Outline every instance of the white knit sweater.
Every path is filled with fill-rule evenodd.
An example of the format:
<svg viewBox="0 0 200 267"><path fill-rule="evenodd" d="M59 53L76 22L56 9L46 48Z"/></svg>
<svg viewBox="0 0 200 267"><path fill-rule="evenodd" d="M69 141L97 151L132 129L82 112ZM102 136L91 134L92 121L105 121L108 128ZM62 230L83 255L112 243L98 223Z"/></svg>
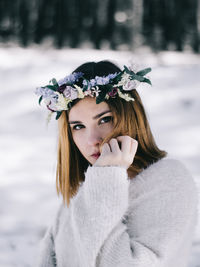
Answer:
<svg viewBox="0 0 200 267"><path fill-rule="evenodd" d="M117 166L95 167L88 167L85 176L85 182L82 183L76 196L72 198L69 207L62 205L53 224L48 229L41 243L39 262L38 267L119 267L187 267L195 226L197 222L197 206L198 202L196 185L186 169L179 161L170 159L163 159L151 165L134 178L129 180L125 169Z"/></svg>

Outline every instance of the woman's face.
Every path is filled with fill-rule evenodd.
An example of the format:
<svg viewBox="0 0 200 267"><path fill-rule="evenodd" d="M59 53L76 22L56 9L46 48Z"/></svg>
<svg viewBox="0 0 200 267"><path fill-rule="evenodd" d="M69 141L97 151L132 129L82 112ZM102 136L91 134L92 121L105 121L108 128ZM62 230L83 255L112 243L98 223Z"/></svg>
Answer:
<svg viewBox="0 0 200 267"><path fill-rule="evenodd" d="M102 101L100 104L96 104L96 99L88 96L81 100L70 109L69 114L69 122L74 142L83 156L84 156L87 161L93 165L99 156L100 154L100 145L103 139L112 131L113 127L113 123L112 121L113 115L107 103Z"/></svg>

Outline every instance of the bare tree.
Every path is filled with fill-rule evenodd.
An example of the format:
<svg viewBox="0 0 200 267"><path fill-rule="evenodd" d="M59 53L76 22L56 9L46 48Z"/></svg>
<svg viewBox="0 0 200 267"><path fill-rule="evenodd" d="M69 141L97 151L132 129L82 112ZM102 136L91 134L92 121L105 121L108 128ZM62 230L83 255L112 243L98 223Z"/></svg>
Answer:
<svg viewBox="0 0 200 267"><path fill-rule="evenodd" d="M197 20L197 34L196 32L197 38L197 45L195 51L198 52L199 52L200 48L200 0L197 0L197 8L196 10L197 14L196 12Z"/></svg>
<svg viewBox="0 0 200 267"><path fill-rule="evenodd" d="M143 21L142 22L143 14L143 0L137 1L139 0L132 0L133 2L133 48L137 48L141 46L143 43L142 29L142 25Z"/></svg>

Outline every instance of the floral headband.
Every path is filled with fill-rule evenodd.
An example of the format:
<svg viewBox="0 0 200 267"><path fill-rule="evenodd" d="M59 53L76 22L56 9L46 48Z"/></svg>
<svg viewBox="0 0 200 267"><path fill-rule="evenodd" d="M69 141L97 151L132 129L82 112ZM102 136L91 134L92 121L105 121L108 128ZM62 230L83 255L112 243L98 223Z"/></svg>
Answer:
<svg viewBox="0 0 200 267"><path fill-rule="evenodd" d="M140 82L144 82L151 85L151 81L144 76L151 71L151 68L147 68L134 73L133 68L124 66L124 69L120 72L112 74L105 76L97 76L93 79L88 80L84 78L84 73L80 72L75 72L58 81L54 78L50 80L49 85L42 87L37 87L35 93L39 96L39 105L43 99L50 113L50 118L53 113L56 112L56 120L59 118L63 110L67 110L71 108L71 103L76 99L80 98L84 98L86 96L96 97L96 104L100 103L106 99L119 97L124 99L127 101L135 101L127 92L137 88ZM80 79L82 79L82 88L76 84Z"/></svg>

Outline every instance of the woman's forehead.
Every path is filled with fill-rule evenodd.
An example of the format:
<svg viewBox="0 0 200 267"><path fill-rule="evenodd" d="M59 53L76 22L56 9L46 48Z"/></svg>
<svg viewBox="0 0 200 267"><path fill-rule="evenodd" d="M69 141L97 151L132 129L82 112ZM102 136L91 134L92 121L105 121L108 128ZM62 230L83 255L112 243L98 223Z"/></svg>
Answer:
<svg viewBox="0 0 200 267"><path fill-rule="evenodd" d="M89 117L93 117L98 114L110 110L109 106L106 102L102 102L98 104L96 104L96 98L88 97L85 98L81 100L70 109L69 114L69 120L71 120L85 118L85 116Z"/></svg>

